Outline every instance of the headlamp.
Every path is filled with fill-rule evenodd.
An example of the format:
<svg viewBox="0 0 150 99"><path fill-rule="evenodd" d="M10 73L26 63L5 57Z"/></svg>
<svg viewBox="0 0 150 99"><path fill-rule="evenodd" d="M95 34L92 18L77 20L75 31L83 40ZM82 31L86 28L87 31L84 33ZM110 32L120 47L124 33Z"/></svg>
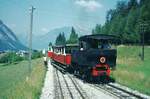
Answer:
<svg viewBox="0 0 150 99"><path fill-rule="evenodd" d="M106 62L106 58L104 57L100 57L100 61L101 63L105 63Z"/></svg>

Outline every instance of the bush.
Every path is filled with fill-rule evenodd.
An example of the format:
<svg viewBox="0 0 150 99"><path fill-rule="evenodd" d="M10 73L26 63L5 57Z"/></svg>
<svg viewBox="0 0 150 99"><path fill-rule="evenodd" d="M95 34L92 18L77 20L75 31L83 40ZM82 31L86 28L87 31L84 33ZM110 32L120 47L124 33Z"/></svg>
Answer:
<svg viewBox="0 0 150 99"><path fill-rule="evenodd" d="M42 57L42 52L36 51L32 53L32 59L34 59Z"/></svg>
<svg viewBox="0 0 150 99"><path fill-rule="evenodd" d="M1 58L0 56L0 63L11 63L19 61L22 61L24 58L18 55L14 52L7 52L9 53L5 53Z"/></svg>

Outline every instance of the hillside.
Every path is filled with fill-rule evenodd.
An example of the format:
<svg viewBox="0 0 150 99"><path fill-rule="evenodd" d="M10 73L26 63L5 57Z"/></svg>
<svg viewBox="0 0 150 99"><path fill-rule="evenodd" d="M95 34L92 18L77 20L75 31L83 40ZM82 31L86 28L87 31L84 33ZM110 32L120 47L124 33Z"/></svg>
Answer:
<svg viewBox="0 0 150 99"><path fill-rule="evenodd" d="M11 50L26 50L27 48L22 44L21 43L11 29L9 29L0 19L0 51Z"/></svg>
<svg viewBox="0 0 150 99"><path fill-rule="evenodd" d="M57 28L50 31L44 35L40 36L42 35L38 36L33 36L33 48L38 49L40 49L47 48L49 43L50 42L54 43L56 38L60 32L61 34L63 31L67 39L69 36L71 31L71 27L60 27L62 28Z"/></svg>
<svg viewBox="0 0 150 99"><path fill-rule="evenodd" d="M141 33L145 34L144 35L145 44L150 44L150 12L149 14L150 8L150 0L121 0L123 1L118 1L116 6L115 9L111 9L107 12L106 17L106 21L104 25L96 25L96 27L92 30L93 34L102 33L107 34L111 34L116 35L120 38L122 43L140 43L141 41Z"/></svg>

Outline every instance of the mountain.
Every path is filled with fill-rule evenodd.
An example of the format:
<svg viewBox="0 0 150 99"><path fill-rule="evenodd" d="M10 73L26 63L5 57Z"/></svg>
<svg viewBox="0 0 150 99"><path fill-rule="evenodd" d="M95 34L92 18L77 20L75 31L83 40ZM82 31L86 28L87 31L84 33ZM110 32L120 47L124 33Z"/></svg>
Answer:
<svg viewBox="0 0 150 99"><path fill-rule="evenodd" d="M21 50L26 50L27 48L22 44L21 43L11 29L9 29L0 19L0 51L11 50L16 50L14 51Z"/></svg>
<svg viewBox="0 0 150 99"><path fill-rule="evenodd" d="M60 27L62 28L57 28L50 31L44 35L40 36L33 36L33 48L37 49L41 49L49 47L48 46L49 42L52 42L54 45L55 41L55 40L59 33L65 32L64 33L66 38L68 39L70 35L71 31L71 27Z"/></svg>
<svg viewBox="0 0 150 99"><path fill-rule="evenodd" d="M53 42L51 43L55 44L55 40L56 38L59 34L60 33L64 32L66 39L68 39L70 35L72 26L66 26L64 27L56 28L51 30L47 33L43 35L37 35L37 36L33 34L32 39L33 43L32 46L33 44L33 49L41 49L48 48L48 46L49 42ZM28 46L27 35L25 35L27 33L24 33L24 35L21 34L20 35L16 35L18 36L20 41L25 45ZM76 32L79 36L84 35L91 34L89 33L88 33L78 28L75 28Z"/></svg>

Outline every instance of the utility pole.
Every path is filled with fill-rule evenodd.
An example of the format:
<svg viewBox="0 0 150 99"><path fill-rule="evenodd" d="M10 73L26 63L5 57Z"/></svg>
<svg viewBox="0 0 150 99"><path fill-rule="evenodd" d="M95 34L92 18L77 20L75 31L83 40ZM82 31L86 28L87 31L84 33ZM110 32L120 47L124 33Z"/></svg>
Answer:
<svg viewBox="0 0 150 99"><path fill-rule="evenodd" d="M30 26L29 39L29 75L31 72L31 64L32 50L32 35L33 21L33 12L35 9L32 5L30 9L29 8L30 14Z"/></svg>
<svg viewBox="0 0 150 99"><path fill-rule="evenodd" d="M146 21L145 21L139 25L141 25L141 41L142 49L141 60L144 61L144 42L145 44L144 40L145 42L144 37L145 39L144 35L146 31L147 25L148 25Z"/></svg>
<svg viewBox="0 0 150 99"><path fill-rule="evenodd" d="M142 61L144 61L144 33L145 35L144 31L145 33L144 27L143 25L142 34Z"/></svg>

